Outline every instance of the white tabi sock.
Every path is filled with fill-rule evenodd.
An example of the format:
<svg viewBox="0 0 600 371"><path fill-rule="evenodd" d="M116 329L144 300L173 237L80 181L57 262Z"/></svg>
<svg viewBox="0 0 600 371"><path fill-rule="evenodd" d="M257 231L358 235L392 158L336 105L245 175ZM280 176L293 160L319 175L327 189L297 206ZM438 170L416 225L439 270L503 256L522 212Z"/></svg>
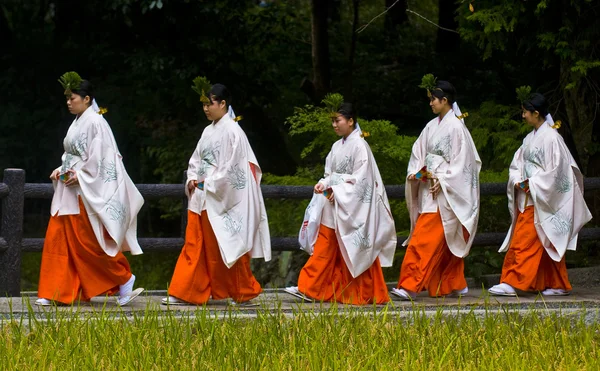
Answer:
<svg viewBox="0 0 600 371"><path fill-rule="evenodd" d="M131 278L124 284L120 285L120 289L119 296L122 298L124 298L131 295L136 277L132 274Z"/></svg>

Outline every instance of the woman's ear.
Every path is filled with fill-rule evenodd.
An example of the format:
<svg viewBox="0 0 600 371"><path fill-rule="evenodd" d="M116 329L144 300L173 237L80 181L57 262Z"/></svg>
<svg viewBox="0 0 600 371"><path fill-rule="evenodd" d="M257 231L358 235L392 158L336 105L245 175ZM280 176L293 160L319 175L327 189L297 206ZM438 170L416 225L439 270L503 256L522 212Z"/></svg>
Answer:
<svg viewBox="0 0 600 371"><path fill-rule="evenodd" d="M90 96L86 95L83 100L83 103L87 105L91 105L91 101Z"/></svg>
<svg viewBox="0 0 600 371"><path fill-rule="evenodd" d="M220 105L221 110L222 109L227 107L227 102L224 100L222 100L219 105Z"/></svg>

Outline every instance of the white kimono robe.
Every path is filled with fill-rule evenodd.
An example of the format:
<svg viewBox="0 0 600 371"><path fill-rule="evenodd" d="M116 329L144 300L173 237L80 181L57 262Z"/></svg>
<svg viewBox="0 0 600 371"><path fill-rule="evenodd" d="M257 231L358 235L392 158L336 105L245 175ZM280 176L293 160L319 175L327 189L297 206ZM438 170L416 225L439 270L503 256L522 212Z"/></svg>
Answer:
<svg viewBox="0 0 600 371"><path fill-rule="evenodd" d="M189 211L199 214L205 209L215 234L224 264L230 267L241 257L250 251L251 258L263 258L268 262L271 258L271 249L267 215L260 187L262 172L245 134L238 124L226 114L218 122L214 122L205 128L195 150L190 159L187 174L187 183L193 180L204 183L204 190L196 188L191 196L185 188L189 198Z"/></svg>
<svg viewBox="0 0 600 371"><path fill-rule="evenodd" d="M460 258L467 257L477 230L480 203L479 196L479 175L481 167L481 161L471 136L463 122L456 117L454 111L450 110L441 120L437 117L428 123L413 146L407 174L414 175L425 166L440 182L441 190L434 200L429 190L430 182L412 181L407 178L405 191L407 207L409 211L411 222L411 231L409 237L402 245L407 246L413 233L418 217L422 213L434 213L439 210L443 225L446 241L452 254ZM465 242L463 231L463 227L469 232L469 239Z"/></svg>
<svg viewBox="0 0 600 371"><path fill-rule="evenodd" d="M567 250L575 250L579 231L592 217L583 197L583 177L561 135L545 122L538 129L533 131L526 136L521 147L516 151L509 170L509 179L507 188L508 204L512 219L512 223L506 238L499 251L503 252L508 250L514 231L517 218L517 211L524 212L526 198L528 205L534 205L535 227L539 238L551 258L559 263ZM515 190L515 183L519 183L527 179L529 180L530 195L526 197L524 192Z"/></svg>
<svg viewBox="0 0 600 371"><path fill-rule="evenodd" d="M64 173L70 168L76 172L79 184L67 188L62 181L53 181L55 192L52 200L51 215L75 215L80 213L78 199L81 196L97 240L104 251L110 256L114 256L120 251L129 251L134 255L143 254L137 239L137 215L143 204L144 200L125 170L115 139L108 123L104 118L89 107L79 118L75 119L69 128L63 143L65 152L62 157L62 165L59 169ZM112 238L105 238L104 228Z"/></svg>
<svg viewBox="0 0 600 371"><path fill-rule="evenodd" d="M378 256L382 267L392 266L397 240L394 222L386 192L376 163L369 146L362 137L360 130L356 130L345 139L341 139L334 143L326 159L324 178L319 181L327 188L332 188L335 201L332 205L322 194L315 194L305 213L305 219L299 234L299 241L304 250L311 254L318 235L319 225L323 224L335 230L343 258L352 276L357 277L372 266Z"/></svg>

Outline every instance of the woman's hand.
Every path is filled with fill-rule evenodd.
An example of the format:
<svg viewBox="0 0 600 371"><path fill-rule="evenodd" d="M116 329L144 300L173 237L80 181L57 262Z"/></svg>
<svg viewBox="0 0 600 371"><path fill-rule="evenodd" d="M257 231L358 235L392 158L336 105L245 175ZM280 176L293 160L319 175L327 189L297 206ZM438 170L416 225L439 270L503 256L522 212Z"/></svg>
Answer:
<svg viewBox="0 0 600 371"><path fill-rule="evenodd" d="M408 180L416 180L416 178L415 174L412 174L408 175Z"/></svg>
<svg viewBox="0 0 600 371"><path fill-rule="evenodd" d="M321 183L317 183L314 187L314 193L318 194L322 194L325 189L325 186Z"/></svg>
<svg viewBox="0 0 600 371"><path fill-rule="evenodd" d="M329 188L324 191L324 195L325 195L329 202L333 203L334 202L334 198L333 189L331 188Z"/></svg>
<svg viewBox="0 0 600 371"><path fill-rule="evenodd" d="M190 195L191 196L194 192L196 188L198 183L197 180L192 180L187 183L187 185L188 191Z"/></svg>
<svg viewBox="0 0 600 371"><path fill-rule="evenodd" d="M50 178L50 179L54 181L58 181L60 173L60 169L56 169L51 173Z"/></svg>
<svg viewBox="0 0 600 371"><path fill-rule="evenodd" d="M529 185L529 181L528 179L524 180L525 181L515 183L515 187L525 192L525 193L529 193L530 191Z"/></svg>
<svg viewBox="0 0 600 371"><path fill-rule="evenodd" d="M70 187L78 184L78 179L77 174L74 170L70 169L66 171L69 175L69 177L65 182L65 186Z"/></svg>
<svg viewBox="0 0 600 371"><path fill-rule="evenodd" d="M440 184L439 179L435 178L430 178L432 184L430 188L430 192L432 195L434 200L436 198L439 193L441 189L441 185Z"/></svg>

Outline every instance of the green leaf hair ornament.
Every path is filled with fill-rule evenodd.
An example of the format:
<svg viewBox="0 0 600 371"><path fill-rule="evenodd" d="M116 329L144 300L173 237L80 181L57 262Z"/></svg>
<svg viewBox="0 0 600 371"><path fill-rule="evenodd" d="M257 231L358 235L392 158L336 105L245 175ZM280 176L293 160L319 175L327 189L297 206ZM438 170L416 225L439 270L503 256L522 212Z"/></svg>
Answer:
<svg viewBox="0 0 600 371"><path fill-rule="evenodd" d="M203 103L210 103L211 101L207 95L211 88L211 84L207 78L203 76L199 76L195 78L194 78L192 87L191 87L194 91L200 95L200 101Z"/></svg>
<svg viewBox="0 0 600 371"><path fill-rule="evenodd" d="M66 96L70 96L73 90L79 89L81 84L83 80L77 72L71 71L72 72L67 72L62 75L58 80L64 89L64 93Z"/></svg>
<svg viewBox="0 0 600 371"><path fill-rule="evenodd" d="M427 90L427 94L430 99L431 97L431 92L436 89L437 78L432 74L427 74L422 77L421 84L418 86Z"/></svg>
<svg viewBox="0 0 600 371"><path fill-rule="evenodd" d="M325 105L328 112L331 118L337 117L339 109L344 101L344 99L342 95L338 93L328 93L322 101Z"/></svg>

